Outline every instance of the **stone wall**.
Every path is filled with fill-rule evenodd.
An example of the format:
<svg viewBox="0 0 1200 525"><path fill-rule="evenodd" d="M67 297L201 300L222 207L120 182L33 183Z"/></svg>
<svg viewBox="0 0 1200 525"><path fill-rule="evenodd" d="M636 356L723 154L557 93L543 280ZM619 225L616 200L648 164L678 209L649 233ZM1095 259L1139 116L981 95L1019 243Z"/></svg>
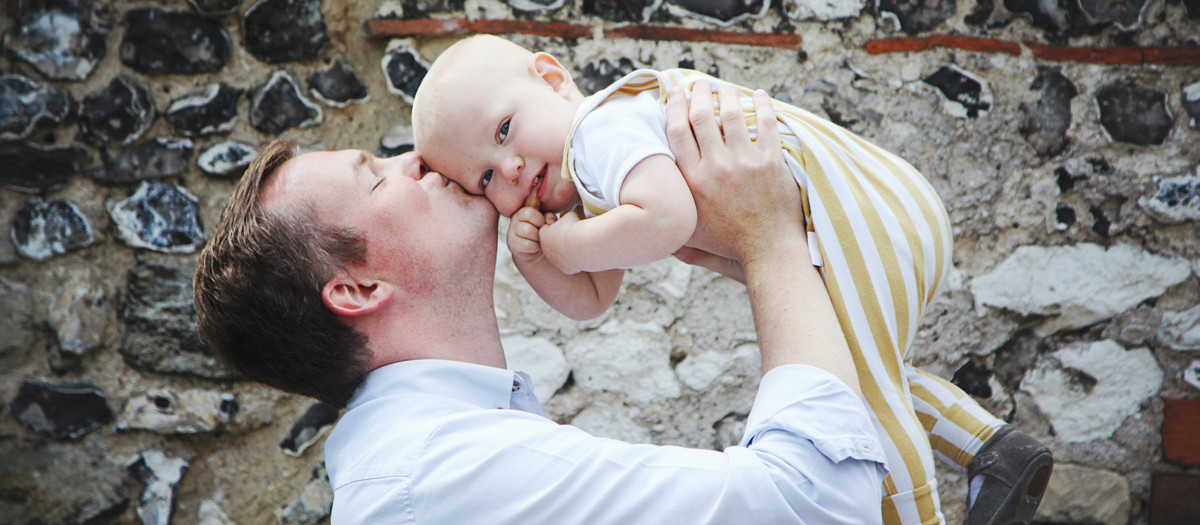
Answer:
<svg viewBox="0 0 1200 525"><path fill-rule="evenodd" d="M331 494L322 466L322 437L337 414L310 401L235 380L194 338L190 283L196 256L253 147L280 135L314 148L361 148L388 155L410 148L409 101L426 65L460 33L496 31L560 57L591 91L635 67L690 67L768 92L827 117L903 156L925 173L945 201L956 229L955 267L913 346L914 362L959 384L990 409L1051 444L1059 462L1039 519L1055 523L1195 523L1200 481L1200 132L1200 2L1193 0L914 1L810 0L411 0L379 2L300 0L11 0L0 11L0 230L0 347L0 516L14 523L316 523L326 520ZM510 265L502 245L494 296L510 364L531 373L550 418L630 441L720 448L737 440L755 391L759 369L749 305L741 285L669 259L632 270L615 308L592 322L570 322L544 305ZM964 476L941 469L942 497L950 524L962 521Z"/></svg>

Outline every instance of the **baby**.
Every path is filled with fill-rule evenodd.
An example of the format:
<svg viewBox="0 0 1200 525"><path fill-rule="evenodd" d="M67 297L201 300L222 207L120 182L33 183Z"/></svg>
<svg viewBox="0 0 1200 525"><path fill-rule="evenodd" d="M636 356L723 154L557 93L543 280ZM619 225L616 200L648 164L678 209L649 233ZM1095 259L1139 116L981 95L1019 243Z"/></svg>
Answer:
<svg viewBox="0 0 1200 525"><path fill-rule="evenodd" d="M483 195L511 220L506 239L516 267L544 300L565 315L582 320L600 315L615 301L625 269L676 254L737 279L740 269L696 232L697 210L666 139L664 103L670 90L704 82L722 89L721 100L736 100L753 120L753 99L765 95L689 70L637 70L593 96L583 97L566 68L549 53L533 53L499 37L480 35L454 44L436 60L416 94L412 115L416 149L428 165L472 193ZM865 397L886 450L889 470L882 504L886 523L943 523L932 462L934 455L970 475L968 524L1029 522L1041 498L1053 463L1048 448L987 412L955 385L914 368L906 358L921 317L948 271L952 248L950 224L940 199L925 179L905 161L826 120L791 105L769 101L778 117L783 154L801 189L812 260L821 270L854 357Z"/></svg>

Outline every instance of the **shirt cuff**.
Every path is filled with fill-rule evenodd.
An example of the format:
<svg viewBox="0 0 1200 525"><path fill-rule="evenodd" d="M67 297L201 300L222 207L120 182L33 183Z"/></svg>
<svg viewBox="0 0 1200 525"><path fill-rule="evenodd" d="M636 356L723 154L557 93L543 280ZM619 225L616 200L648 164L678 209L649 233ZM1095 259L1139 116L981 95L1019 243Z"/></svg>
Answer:
<svg viewBox="0 0 1200 525"><path fill-rule="evenodd" d="M848 459L874 461L884 466L885 454L865 404L846 384L827 371L807 365L785 365L774 368L763 377L752 409L748 417L745 434L740 444L747 447L759 436L768 431L782 430L811 441L820 452L835 463Z"/></svg>

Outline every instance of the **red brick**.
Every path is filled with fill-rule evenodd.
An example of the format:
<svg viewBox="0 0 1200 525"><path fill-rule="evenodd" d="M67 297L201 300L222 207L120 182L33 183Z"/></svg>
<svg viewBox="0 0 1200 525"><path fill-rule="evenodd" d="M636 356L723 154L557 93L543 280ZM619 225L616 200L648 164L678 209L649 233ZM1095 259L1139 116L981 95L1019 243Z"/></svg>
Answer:
<svg viewBox="0 0 1200 525"><path fill-rule="evenodd" d="M1164 398L1164 418L1162 428L1162 440L1165 460L1180 464L1200 466L1200 399L1176 399Z"/></svg>
<svg viewBox="0 0 1200 525"><path fill-rule="evenodd" d="M1154 472L1152 476L1152 485L1148 512L1150 525L1175 525L1200 523L1200 475L1187 473Z"/></svg>
<svg viewBox="0 0 1200 525"><path fill-rule="evenodd" d="M793 49L798 49L802 40L801 35L789 33L761 33L695 29L669 26L627 25L604 30L605 38L616 38L620 37L653 40L674 40L717 43Z"/></svg>
<svg viewBox="0 0 1200 525"><path fill-rule="evenodd" d="M988 53L1002 53L1016 56L1022 52L1019 43L989 38L972 37L953 35L930 35L920 37L905 37L880 39L867 42L863 48L870 54L878 54L909 51L922 51L935 48L945 48Z"/></svg>

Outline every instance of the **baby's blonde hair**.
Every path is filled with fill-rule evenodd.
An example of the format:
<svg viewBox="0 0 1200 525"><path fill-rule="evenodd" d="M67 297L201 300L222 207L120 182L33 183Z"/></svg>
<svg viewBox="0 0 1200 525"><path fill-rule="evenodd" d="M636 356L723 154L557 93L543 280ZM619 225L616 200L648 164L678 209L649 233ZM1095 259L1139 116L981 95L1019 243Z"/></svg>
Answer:
<svg viewBox="0 0 1200 525"><path fill-rule="evenodd" d="M414 145L420 152L421 144L439 140L436 130L447 104L451 103L443 86L449 82L470 79L480 82L516 73L528 72L528 65L532 52L503 38L485 34L472 36L453 44L436 59L418 88L414 98L411 118L414 137Z"/></svg>

